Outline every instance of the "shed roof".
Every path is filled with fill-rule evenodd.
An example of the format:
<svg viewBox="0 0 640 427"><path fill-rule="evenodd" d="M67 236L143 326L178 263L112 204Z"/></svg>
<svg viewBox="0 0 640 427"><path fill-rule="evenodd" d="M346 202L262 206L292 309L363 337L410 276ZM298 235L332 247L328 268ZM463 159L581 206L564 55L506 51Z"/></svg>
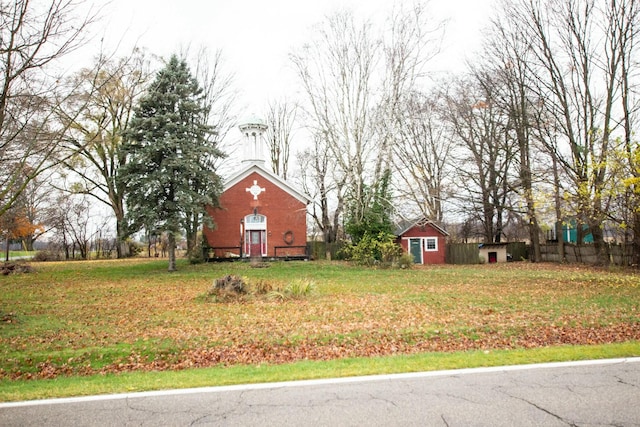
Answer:
<svg viewBox="0 0 640 427"><path fill-rule="evenodd" d="M396 223L394 234L397 236L400 236L404 234L410 229L415 226L421 226L430 225L444 236L448 236L450 234L448 232L434 222L422 216L421 218L409 220L402 220Z"/></svg>
<svg viewBox="0 0 640 427"><path fill-rule="evenodd" d="M481 243L477 246L480 248L503 247L505 247L509 244L505 242L490 242L488 243Z"/></svg>

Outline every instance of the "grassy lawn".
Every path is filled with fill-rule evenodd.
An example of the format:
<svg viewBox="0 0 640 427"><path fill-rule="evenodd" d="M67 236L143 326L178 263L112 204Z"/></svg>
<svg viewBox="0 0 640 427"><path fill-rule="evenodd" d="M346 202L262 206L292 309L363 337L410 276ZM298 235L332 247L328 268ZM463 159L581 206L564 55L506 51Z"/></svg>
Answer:
<svg viewBox="0 0 640 427"><path fill-rule="evenodd" d="M11 260L13 259L30 258L36 255L37 251L10 251L9 254L9 259ZM6 255L5 251L1 251L2 262L3 261L4 261Z"/></svg>
<svg viewBox="0 0 640 427"><path fill-rule="evenodd" d="M598 270L588 267L519 263L499 265L423 267L410 270L371 270L340 263L304 262L274 263L268 268L252 268L246 263L189 265L183 262L176 273L166 273L167 260L115 260L34 264L36 273L0 277L0 400L160 388L374 373L601 357L640 356L640 275L626 270ZM278 300L260 298L228 303L215 302L205 295L215 279L230 274L242 275L250 282L264 281L279 287L297 278L314 282L314 292L304 299Z"/></svg>

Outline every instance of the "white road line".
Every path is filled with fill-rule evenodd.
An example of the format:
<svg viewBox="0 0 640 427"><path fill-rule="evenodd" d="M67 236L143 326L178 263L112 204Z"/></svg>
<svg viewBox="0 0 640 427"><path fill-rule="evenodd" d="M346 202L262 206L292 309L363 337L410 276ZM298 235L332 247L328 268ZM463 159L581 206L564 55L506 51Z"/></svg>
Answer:
<svg viewBox="0 0 640 427"><path fill-rule="evenodd" d="M404 379L422 378L485 373L567 367L616 364L625 363L640 363L640 357L606 359L564 362L558 362L490 367L472 368L406 373L323 379L304 380L268 383L247 384L166 390L74 397L0 403L0 409L5 408L88 402L179 395L184 395L200 393L217 393L235 391L244 391L276 388L339 384Z"/></svg>

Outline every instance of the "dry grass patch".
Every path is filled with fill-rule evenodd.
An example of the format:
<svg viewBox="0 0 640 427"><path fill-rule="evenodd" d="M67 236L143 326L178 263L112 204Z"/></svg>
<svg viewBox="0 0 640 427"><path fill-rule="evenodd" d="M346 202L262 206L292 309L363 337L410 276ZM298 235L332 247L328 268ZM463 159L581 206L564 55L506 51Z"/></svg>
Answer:
<svg viewBox="0 0 640 427"><path fill-rule="evenodd" d="M517 263L497 266L452 266L422 267L409 270L374 270L338 263L296 262L272 264L270 268L255 269L244 263L191 265L184 262L176 273L167 274L165 261L145 260L38 264L36 274L0 277L0 313L11 313L11 322L0 323L0 379L22 379L109 372L176 369L199 366L270 363L437 351L526 348L560 344L591 344L640 340L640 278L635 271L593 269L588 267ZM215 279L233 275L246 280L247 290L242 298L217 303L206 295Z"/></svg>

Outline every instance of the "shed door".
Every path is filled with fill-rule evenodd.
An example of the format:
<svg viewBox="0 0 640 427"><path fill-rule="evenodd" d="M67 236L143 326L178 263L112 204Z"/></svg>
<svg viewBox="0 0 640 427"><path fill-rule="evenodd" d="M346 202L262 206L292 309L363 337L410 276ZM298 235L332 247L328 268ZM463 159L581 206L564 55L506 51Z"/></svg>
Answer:
<svg viewBox="0 0 640 427"><path fill-rule="evenodd" d="M417 238L411 238L413 239L409 239L410 252L413 257L414 263L418 264L422 264L422 250L421 239Z"/></svg>

